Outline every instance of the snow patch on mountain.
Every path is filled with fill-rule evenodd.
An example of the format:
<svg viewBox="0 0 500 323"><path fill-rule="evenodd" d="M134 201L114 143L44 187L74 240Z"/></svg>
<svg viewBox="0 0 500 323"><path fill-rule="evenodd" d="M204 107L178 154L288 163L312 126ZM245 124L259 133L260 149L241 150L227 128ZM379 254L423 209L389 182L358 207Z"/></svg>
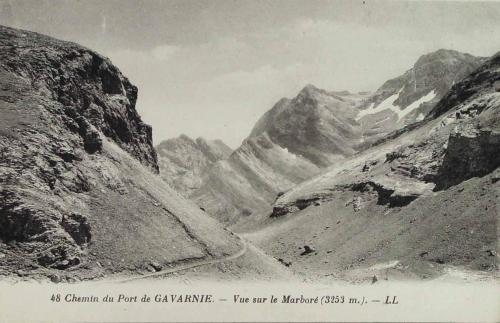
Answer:
<svg viewBox="0 0 500 323"><path fill-rule="evenodd" d="M365 116L370 115L376 114L386 110L390 110L398 115L398 121L405 117L423 104L432 100L436 97L437 93L436 90L432 90L427 94L418 99L405 108L404 109L400 107L395 103L404 89L404 86L394 94L390 96L376 106L373 102L368 108L364 110L360 110L359 114L356 116L356 120L359 120Z"/></svg>
<svg viewBox="0 0 500 323"><path fill-rule="evenodd" d="M431 101L435 98L437 94L436 90L432 90L431 92L417 100L412 103L404 109L395 110L395 111L398 115L399 120L403 119L405 117L423 104L427 102Z"/></svg>
<svg viewBox="0 0 500 323"><path fill-rule="evenodd" d="M402 87L399 91L394 94L390 96L375 107L375 103L372 103L368 109L362 110L360 112L356 118L356 120L358 120L367 115L375 114L383 111L388 109L396 112L398 108L397 106L394 106L394 103L398 98L401 92L403 91L404 87Z"/></svg>

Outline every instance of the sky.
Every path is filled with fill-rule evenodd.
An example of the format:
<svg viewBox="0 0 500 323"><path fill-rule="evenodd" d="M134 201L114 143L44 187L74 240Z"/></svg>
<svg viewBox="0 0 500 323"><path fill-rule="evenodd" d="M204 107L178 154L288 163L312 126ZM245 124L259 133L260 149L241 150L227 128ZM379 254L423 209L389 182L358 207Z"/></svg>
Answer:
<svg viewBox="0 0 500 323"><path fill-rule="evenodd" d="M453 49L481 56L490 56L500 50L500 2L362 1L267 0L158 1L106 0L0 0L0 24L35 31L78 43L95 50L108 57L139 89L137 108L144 121L152 125L154 143L182 134L210 139L221 139L233 148L238 147L260 117L282 97L292 98L308 83L327 90L374 91L388 79L398 76L411 67L421 55L443 48Z"/></svg>

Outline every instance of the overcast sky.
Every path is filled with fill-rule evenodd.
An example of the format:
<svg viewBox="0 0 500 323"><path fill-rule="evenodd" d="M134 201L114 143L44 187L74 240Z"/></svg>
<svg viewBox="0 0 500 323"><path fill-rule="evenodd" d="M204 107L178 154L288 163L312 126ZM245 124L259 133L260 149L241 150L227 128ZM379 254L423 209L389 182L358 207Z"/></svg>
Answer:
<svg viewBox="0 0 500 323"><path fill-rule="evenodd" d="M184 133L193 137L202 136L208 139L220 138L234 148L247 136L258 118L282 97L294 97L301 88L310 83L328 90L374 90L387 80L410 68L420 55L442 48L448 48L488 57L500 50L500 3L419 2L347 1L185 1L110 1L0 0L0 23L47 34L63 39L77 42L108 56L139 89L138 110L146 122L152 125L155 143Z"/></svg>

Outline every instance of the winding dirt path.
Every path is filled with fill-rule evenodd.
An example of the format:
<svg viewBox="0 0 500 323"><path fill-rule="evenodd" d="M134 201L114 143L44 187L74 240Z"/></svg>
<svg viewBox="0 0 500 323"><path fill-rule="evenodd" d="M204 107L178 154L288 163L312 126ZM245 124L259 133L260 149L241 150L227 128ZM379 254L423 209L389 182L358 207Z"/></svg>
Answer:
<svg viewBox="0 0 500 323"><path fill-rule="evenodd" d="M159 277L165 275L174 273L186 270L203 266L221 263L234 260L241 257L247 252L248 248L248 242L244 239L238 236L243 245L243 247L237 253L221 258L215 259L201 260L197 261L187 264L180 265L174 268L170 268L156 272L147 274L124 278L110 279L100 282L113 283L120 283L133 281L155 277Z"/></svg>

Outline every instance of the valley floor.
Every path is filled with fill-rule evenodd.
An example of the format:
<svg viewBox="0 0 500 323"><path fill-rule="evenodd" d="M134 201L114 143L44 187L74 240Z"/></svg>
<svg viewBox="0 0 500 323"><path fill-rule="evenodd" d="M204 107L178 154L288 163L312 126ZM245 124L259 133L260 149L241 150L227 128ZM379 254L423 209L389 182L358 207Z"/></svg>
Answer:
<svg viewBox="0 0 500 323"><path fill-rule="evenodd" d="M284 264L298 276L320 281L341 280L356 282L379 280L420 280L425 279L482 280L496 277L496 248L498 217L496 205L498 191L491 174L482 178L473 178L446 191L436 192L419 198L405 207L389 207L377 204L376 197L364 196L364 207L354 212L352 203L356 193L348 191L336 194L327 200L308 207L301 211L273 219L269 218L240 234L261 248L268 254Z"/></svg>

